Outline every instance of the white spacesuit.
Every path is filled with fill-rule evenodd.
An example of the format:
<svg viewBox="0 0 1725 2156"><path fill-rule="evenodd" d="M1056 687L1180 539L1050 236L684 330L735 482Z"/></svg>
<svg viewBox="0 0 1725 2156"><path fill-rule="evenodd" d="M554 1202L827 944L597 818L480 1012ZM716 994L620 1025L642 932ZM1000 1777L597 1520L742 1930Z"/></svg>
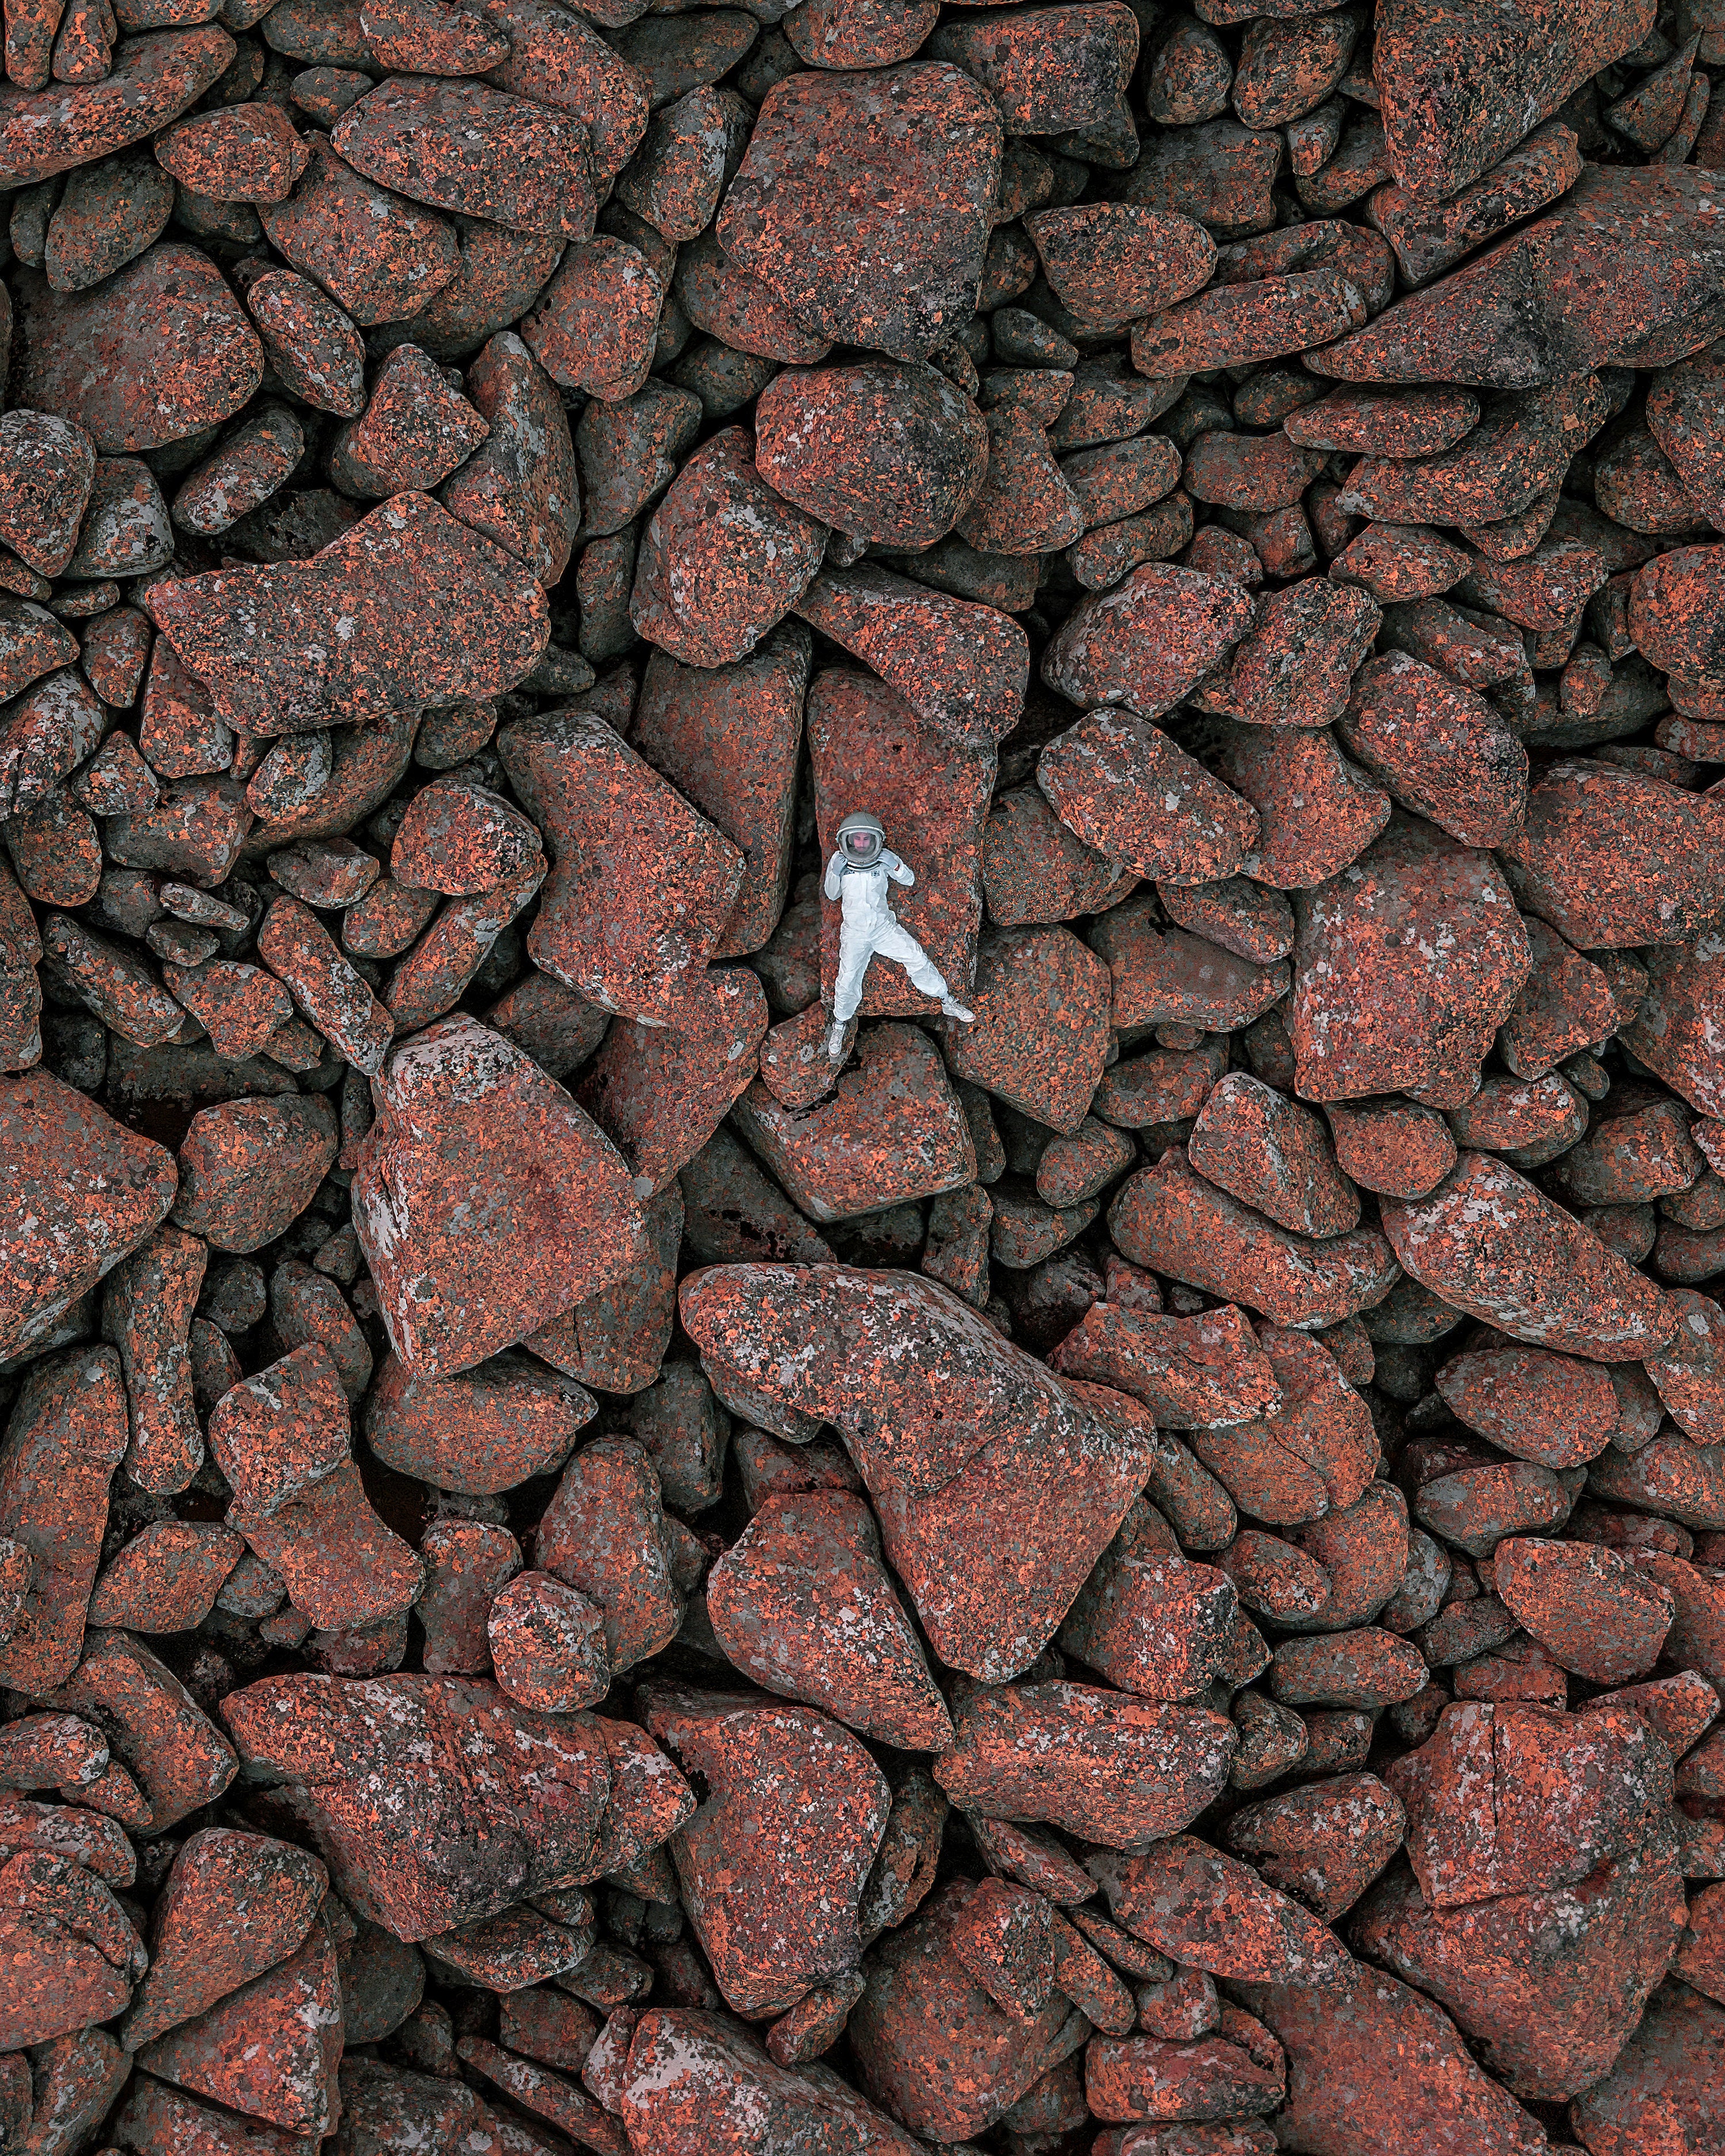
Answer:
<svg viewBox="0 0 1725 2156"><path fill-rule="evenodd" d="M898 921L887 902L889 881L909 887L916 881L912 870L885 845L884 826L869 812L852 812L837 827L837 848L824 872L824 891L828 901L842 901L842 921L828 1055L834 1063L842 1058L845 1029L860 1003L865 972L876 954L901 964L918 991L939 999L944 1014L969 1023L974 1014L953 998L946 981L919 942Z"/></svg>

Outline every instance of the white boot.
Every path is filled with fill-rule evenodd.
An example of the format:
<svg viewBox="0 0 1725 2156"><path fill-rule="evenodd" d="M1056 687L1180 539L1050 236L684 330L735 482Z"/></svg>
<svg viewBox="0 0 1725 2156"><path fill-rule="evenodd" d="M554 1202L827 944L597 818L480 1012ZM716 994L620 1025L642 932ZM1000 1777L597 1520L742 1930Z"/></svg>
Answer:
<svg viewBox="0 0 1725 2156"><path fill-rule="evenodd" d="M829 1060L835 1065L843 1060L847 1022L838 1021L832 1025L828 1037L827 1053Z"/></svg>
<svg viewBox="0 0 1725 2156"><path fill-rule="evenodd" d="M948 993L942 998L942 1009L944 1015L968 1024L973 1021L973 1011L957 1001Z"/></svg>

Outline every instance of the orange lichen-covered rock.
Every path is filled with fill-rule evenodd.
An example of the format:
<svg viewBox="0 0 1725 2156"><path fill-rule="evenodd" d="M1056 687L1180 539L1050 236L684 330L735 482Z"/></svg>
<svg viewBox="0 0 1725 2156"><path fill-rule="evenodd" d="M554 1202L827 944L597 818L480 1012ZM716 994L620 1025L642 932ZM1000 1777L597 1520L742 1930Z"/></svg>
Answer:
<svg viewBox="0 0 1725 2156"><path fill-rule="evenodd" d="M858 1740L819 1712L747 1692L711 1695L668 1685L649 1686L643 1695L649 1729L685 1767L703 1777L710 1794L699 1815L680 1831L670 1847L690 1917L728 2003L744 2014L784 2010L811 1986L854 1966L860 1953L856 1907L886 1826L891 1796L885 1779Z"/></svg>
<svg viewBox="0 0 1725 2156"><path fill-rule="evenodd" d="M1463 1152L1451 1174L1424 1200L1387 1202L1381 1209L1384 1229L1406 1272L1446 1301L1517 1338L1543 1348L1605 1362L1639 1360L1671 1337L1678 1314L1659 1290L1517 1172L1488 1154Z"/></svg>
<svg viewBox="0 0 1725 2156"><path fill-rule="evenodd" d="M417 1939L490 1915L554 1883L588 1877L613 1780L605 1747L591 1717L547 1716L513 1706L495 1686L466 1680L402 1676L361 1680L292 1674L264 1680L227 1696L221 1712L245 1758L268 1764L292 1785L296 1806L321 1828L337 1888L352 1907L400 1938ZM461 1852L453 1868L438 1852Z"/></svg>
<svg viewBox="0 0 1725 2156"><path fill-rule="evenodd" d="M708 1575L706 1604L715 1635L734 1665L782 1697L805 1699L867 1735L908 1750L942 1750L951 1739L951 1719L880 1561L879 1531L864 1502L839 1491L768 1498L743 1535Z"/></svg>
<svg viewBox="0 0 1725 2156"><path fill-rule="evenodd" d="M377 1111L355 1180L356 1224L397 1353L409 1367L434 1378L470 1368L622 1276L638 1255L641 1216L622 1160L573 1101L509 1043L472 1019L457 1015L396 1046L374 1086Z"/></svg>
<svg viewBox="0 0 1725 2156"><path fill-rule="evenodd" d="M957 1706L953 1747L936 1761L935 1778L956 1801L993 1816L1053 1824L1115 1849L1138 1850L1188 1824L1207 1805L1224 1782L1236 1742L1231 1723L1206 1708L1152 1702L1064 1681L974 1689Z"/></svg>
<svg viewBox="0 0 1725 2156"><path fill-rule="evenodd" d="M727 192L715 229L725 253L826 337L920 360L959 327L975 305L1000 163L1002 124L997 105L981 85L944 61L914 63L876 74L813 71L783 80L768 93L741 170Z"/></svg>
<svg viewBox="0 0 1725 2156"><path fill-rule="evenodd" d="M8 1354L18 1353L148 1236L163 1219L174 1200L177 1180L172 1158L161 1146L130 1132L89 1098L41 1067L0 1079L0 1113L8 1141L0 1149L7 1182L6 1224L0 1227L0 1342Z"/></svg>

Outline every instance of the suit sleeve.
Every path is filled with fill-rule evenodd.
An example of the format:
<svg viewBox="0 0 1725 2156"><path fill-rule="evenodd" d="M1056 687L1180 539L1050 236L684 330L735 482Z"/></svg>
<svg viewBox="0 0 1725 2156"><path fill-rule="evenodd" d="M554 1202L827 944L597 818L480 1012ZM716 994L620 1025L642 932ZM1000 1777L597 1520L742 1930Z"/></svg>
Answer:
<svg viewBox="0 0 1725 2156"><path fill-rule="evenodd" d="M913 871L895 854L888 850L882 853L881 863L891 880L903 886L908 887L914 885L916 879Z"/></svg>
<svg viewBox="0 0 1725 2156"><path fill-rule="evenodd" d="M836 901L840 895L844 867L843 856L835 852L827 865L823 886L825 897L829 901Z"/></svg>

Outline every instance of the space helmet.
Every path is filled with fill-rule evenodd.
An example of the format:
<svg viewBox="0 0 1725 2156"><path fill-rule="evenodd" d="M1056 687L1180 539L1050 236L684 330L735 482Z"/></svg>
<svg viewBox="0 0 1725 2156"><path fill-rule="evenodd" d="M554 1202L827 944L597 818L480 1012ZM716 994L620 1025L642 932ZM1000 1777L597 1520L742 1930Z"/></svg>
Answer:
<svg viewBox="0 0 1725 2156"><path fill-rule="evenodd" d="M885 849L885 829L879 818L869 811L855 811L846 815L838 826L835 835L838 852L848 866L870 867L878 862Z"/></svg>

